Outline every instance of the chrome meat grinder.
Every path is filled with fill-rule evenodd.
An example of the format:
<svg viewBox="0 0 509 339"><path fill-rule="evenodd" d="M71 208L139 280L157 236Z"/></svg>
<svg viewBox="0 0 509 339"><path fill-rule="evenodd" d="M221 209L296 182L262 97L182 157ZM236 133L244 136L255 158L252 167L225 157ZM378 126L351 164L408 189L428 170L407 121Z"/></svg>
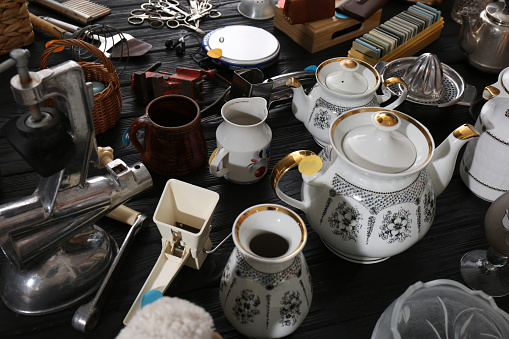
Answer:
<svg viewBox="0 0 509 339"><path fill-rule="evenodd" d="M152 186L152 178L143 163L137 163L130 167L118 158L105 165L105 174L88 178L89 165L99 166L99 159L91 111L94 103L92 84L85 82L82 68L74 61L67 61L53 67L35 72L28 72L29 51L16 48L10 54L10 58L0 65L0 73L10 67L16 66L18 73L11 80L11 87L16 103L29 107L29 112L7 122L2 128L3 133L13 147L41 176L38 186L32 195L0 206L0 245L7 259L0 272L0 296L6 306L17 313L35 315L55 312L73 305L94 292L100 285L117 251L117 244L106 232L94 224L98 220L135 195ZM55 109L41 107L41 103L52 96L55 100Z"/></svg>

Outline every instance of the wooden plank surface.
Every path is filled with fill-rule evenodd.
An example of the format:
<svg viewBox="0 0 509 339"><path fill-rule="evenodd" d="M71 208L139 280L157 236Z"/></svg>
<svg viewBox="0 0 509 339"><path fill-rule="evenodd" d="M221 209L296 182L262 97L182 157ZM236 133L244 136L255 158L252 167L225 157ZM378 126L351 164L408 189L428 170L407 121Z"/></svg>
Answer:
<svg viewBox="0 0 509 339"><path fill-rule="evenodd" d="M459 270L459 260L466 251L488 247L483 228L483 218L489 204L474 196L462 182L456 166L451 182L445 191L438 197L435 221L427 235L418 243L404 253L374 265L359 265L342 260L326 249L315 232L308 226L309 236L303 253L309 265L313 284L313 300L309 315L291 338L370 338L377 319L389 304L415 282L446 278L462 282ZM26 316L15 314L0 303L0 338L114 338L123 327L122 321L152 268L161 250L161 236L151 219L148 227L139 234L103 309L97 328L87 335L72 329L71 320L77 306L57 313L41 316ZM201 68L193 59L200 60L200 36L185 28L152 30L147 23L139 26L130 25L127 20L131 10L139 8L141 2L133 0L117 1L93 0L111 8L111 13L95 22L113 26L154 46L146 55L130 59L120 77L123 106L121 117L115 128L97 136L99 146L113 146L116 156L131 164L142 159L132 144L124 145L120 138L133 120L143 114L145 107L137 103L130 87L131 73L145 69L157 61L163 62L159 70L174 73L176 67ZM184 267L165 295L183 298L202 306L212 315L218 332L225 338L242 338L225 317L219 304L218 289L221 273L234 245L228 240L216 253L209 255L200 271ZM237 10L238 1L218 1L221 17L217 19L205 18L200 26L206 33L223 26L239 24L261 27L274 34L282 46L279 61L263 71L266 78L303 69L333 57L347 56L351 40L311 54L273 26L273 20L252 20L242 17ZM237 215L247 207L260 203L282 203L273 193L267 176L256 184L239 186L212 176L206 165L194 173L178 179L218 192L220 199L212 220L211 241L215 245L227 236ZM471 67L464 60L457 41L460 28L449 16L453 1L445 1L441 6L445 24L440 38L421 51L436 53L442 62L454 68L466 81L479 89L497 81L497 74L486 74ZM299 149L320 150L302 123L293 116L289 105L282 105L270 110L267 122L273 131L271 169L285 154ZM4 176L0 192L0 204L6 203L33 193L39 178L1 135L0 140L0 168ZM474 122L466 106L449 108L425 122L438 145L456 127L466 122ZM126 205L151 217L168 178L153 175L154 186L131 200ZM25 108L15 104L8 84L16 70L10 68L1 75L0 124L24 112ZM54 38L36 29L34 43L27 47L31 54L29 66L31 71L37 71L45 42ZM207 95L199 103L202 108L209 106L228 86L217 78L205 84ZM121 244L129 227L106 219L98 222ZM215 147L215 130L221 121L217 118L202 122L210 155ZM383 9L382 22L408 7L412 3L399 0L389 2ZM164 46L169 38L177 40L183 36L186 42L186 54L181 57ZM295 198L300 197L300 181L297 173L293 173L284 190ZM66 21L70 20L35 3L28 5L33 14L50 16ZM495 299L501 309L509 313L509 297ZM55 64L70 57L63 52L49 59ZM233 71L219 68L220 75L231 80ZM1 255L0 262L5 263L6 259ZM5 61L8 56L2 56L0 62Z"/></svg>

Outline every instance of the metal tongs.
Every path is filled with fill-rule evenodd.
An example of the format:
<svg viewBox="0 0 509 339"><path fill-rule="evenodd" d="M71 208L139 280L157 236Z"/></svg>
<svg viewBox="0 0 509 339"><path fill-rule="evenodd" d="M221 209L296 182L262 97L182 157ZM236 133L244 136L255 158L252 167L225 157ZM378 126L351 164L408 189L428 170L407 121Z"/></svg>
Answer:
<svg viewBox="0 0 509 339"><path fill-rule="evenodd" d="M290 78L298 79L305 89L311 89L316 83L316 77L314 72L306 71L298 71L280 75L264 80L264 76L262 70L255 68L245 70L235 70L233 76L231 86L215 101L210 105L202 110L202 118L218 114L219 116L221 107L229 100L240 97L252 97L256 96L265 98L267 101L267 107L270 108L274 106L288 102L293 98L293 91L285 85L286 81Z"/></svg>

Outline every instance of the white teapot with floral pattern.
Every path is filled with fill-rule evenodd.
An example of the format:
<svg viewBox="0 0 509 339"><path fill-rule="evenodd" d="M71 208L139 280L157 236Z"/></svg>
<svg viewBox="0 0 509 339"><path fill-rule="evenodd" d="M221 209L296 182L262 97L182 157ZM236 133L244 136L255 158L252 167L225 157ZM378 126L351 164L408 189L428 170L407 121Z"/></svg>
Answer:
<svg viewBox="0 0 509 339"><path fill-rule="evenodd" d="M479 132L471 125L467 124L457 128L436 150L431 134L424 126L412 117L397 111L372 107L356 109L346 112L334 120L329 131L330 146L325 147L318 156L309 151L296 151L286 156L274 167L271 177L272 188L282 201L306 213L308 222L329 249L342 258L359 263L375 263L405 251L424 236L432 224L435 213L436 196L444 190L451 178L459 150L468 140L479 136ZM302 175L303 181L300 201L285 194L277 184L288 170L297 165Z"/></svg>
<svg viewBox="0 0 509 339"><path fill-rule="evenodd" d="M391 92L386 88L395 83L400 83L402 87L401 94L398 98L384 108L394 109L406 99L407 93L407 87L404 81L396 76L386 80L382 87L382 95L376 93L381 83L381 77L374 67L363 61L352 58L339 57L324 61L317 67L316 74L317 83L307 96L300 83L292 77L286 82L286 86L291 87L293 93L292 110L296 118L303 122L318 144L323 147L330 143L328 133L333 120L345 112L355 108L379 106L391 98Z"/></svg>

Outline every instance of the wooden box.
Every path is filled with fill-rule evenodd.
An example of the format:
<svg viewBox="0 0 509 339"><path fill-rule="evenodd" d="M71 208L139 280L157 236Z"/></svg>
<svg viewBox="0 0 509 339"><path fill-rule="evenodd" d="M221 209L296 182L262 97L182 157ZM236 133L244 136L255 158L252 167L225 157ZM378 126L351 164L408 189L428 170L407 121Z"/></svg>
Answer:
<svg viewBox="0 0 509 339"><path fill-rule="evenodd" d="M284 17L282 8L276 5L274 19L274 26L283 32L309 52L314 53L359 36L367 32L376 27L380 24L382 9L379 10L369 18L363 22L349 18L343 19L335 17L299 24L291 25Z"/></svg>

